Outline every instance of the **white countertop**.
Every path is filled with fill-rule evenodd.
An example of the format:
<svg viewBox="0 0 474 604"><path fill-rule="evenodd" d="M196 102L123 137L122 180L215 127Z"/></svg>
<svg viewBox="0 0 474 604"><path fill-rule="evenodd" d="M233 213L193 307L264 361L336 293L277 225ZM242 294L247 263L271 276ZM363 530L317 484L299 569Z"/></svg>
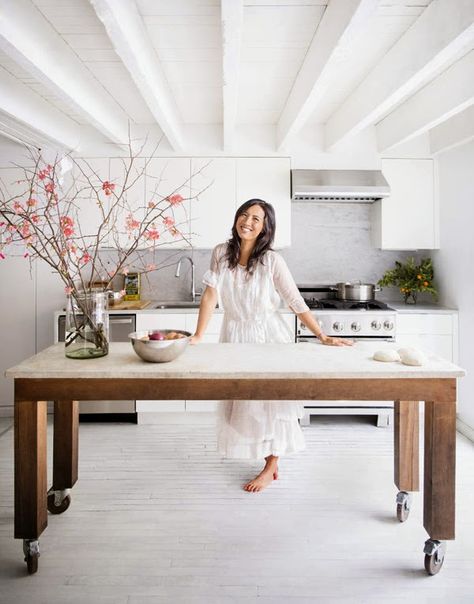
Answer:
<svg viewBox="0 0 474 604"><path fill-rule="evenodd" d="M396 301L387 301L388 306L394 309L398 312L404 314L449 314L458 313L457 309L447 307L432 303L405 304L404 302Z"/></svg>
<svg viewBox="0 0 474 604"><path fill-rule="evenodd" d="M358 342L352 347L333 347L317 344L200 344L188 347L182 355L172 362L164 363L146 363L135 354L130 343L111 343L109 355L97 359L77 360L65 358L63 343L55 344L7 371L6 376L12 378L144 378L187 378L218 379L238 377L259 379L272 378L336 378L340 379L389 378L452 378L464 376L464 370L434 355L427 353L428 361L423 367L406 366L398 362L386 363L375 361L371 358L375 349L397 347L388 343Z"/></svg>

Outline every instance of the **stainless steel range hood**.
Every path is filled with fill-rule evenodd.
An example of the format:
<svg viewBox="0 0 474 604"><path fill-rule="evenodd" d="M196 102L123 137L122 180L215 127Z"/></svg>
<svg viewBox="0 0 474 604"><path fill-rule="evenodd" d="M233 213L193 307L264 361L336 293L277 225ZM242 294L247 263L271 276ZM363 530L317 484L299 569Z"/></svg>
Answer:
<svg viewBox="0 0 474 604"><path fill-rule="evenodd" d="M293 201L304 201L321 202L325 201L336 202L347 202L370 203L390 195L390 188L381 171L375 170L309 170L297 169L291 171L291 189Z"/></svg>

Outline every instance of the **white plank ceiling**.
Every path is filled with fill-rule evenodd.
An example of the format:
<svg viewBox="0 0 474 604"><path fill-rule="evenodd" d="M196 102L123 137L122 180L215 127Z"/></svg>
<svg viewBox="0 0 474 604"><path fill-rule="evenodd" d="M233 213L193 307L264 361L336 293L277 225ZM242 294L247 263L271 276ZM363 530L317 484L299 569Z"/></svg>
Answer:
<svg viewBox="0 0 474 604"><path fill-rule="evenodd" d="M18 0L1 2L0 39L0 84L4 89L1 98L11 94L27 99L29 109L15 114L13 101L0 98L0 134L4 123L17 124L19 133L29 129L33 140L60 111L65 121L63 141L57 133L52 138L66 147L72 147L77 128L98 134L115 143L122 142L129 124L159 127L175 150L186 150L188 125L222 127L226 145L231 149L233 132L246 125L275 127L277 148L286 149L303 128L325 127L328 149L370 125L375 126L381 151L455 118L471 115L472 96L453 97L441 105L431 120L404 127L398 137L394 119L389 118L424 87L433 83L474 48L474 0ZM466 79L474 77L466 61Z"/></svg>

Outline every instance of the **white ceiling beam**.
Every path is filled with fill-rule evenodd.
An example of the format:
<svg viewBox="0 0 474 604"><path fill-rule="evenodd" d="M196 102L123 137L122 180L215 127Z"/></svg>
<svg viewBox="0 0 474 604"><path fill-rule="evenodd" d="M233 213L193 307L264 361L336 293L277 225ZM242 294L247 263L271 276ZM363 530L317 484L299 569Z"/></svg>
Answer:
<svg viewBox="0 0 474 604"><path fill-rule="evenodd" d="M6 134L13 132L12 128L16 121L24 125L38 133L38 139L45 142L54 141L60 146L70 150L78 148L80 143L80 126L24 84L17 78L13 76L4 69L0 67L0 111L9 116L10 120L5 124ZM22 141L26 143L32 142L29 136L27 141L21 137Z"/></svg>
<svg viewBox="0 0 474 604"><path fill-rule="evenodd" d="M239 83L240 65L240 54L242 34L243 16L243 7L242 0L221 0L222 46L223 44L223 146L224 150L230 151L233 146L235 129L237 117Z"/></svg>
<svg viewBox="0 0 474 604"><path fill-rule="evenodd" d="M455 63L439 76L407 100L376 125L376 132L378 151L382 152L411 139L431 129L474 104L474 51L472 51Z"/></svg>
<svg viewBox="0 0 474 604"><path fill-rule="evenodd" d="M316 108L318 103L341 70L341 62L339 57L344 55L349 46L364 30L367 20L378 6L378 0L332 0L326 8L322 18L291 91L277 126L277 145L279 150L284 149L293 136L298 132Z"/></svg>
<svg viewBox="0 0 474 604"><path fill-rule="evenodd" d="M184 146L179 116L176 104L161 65L134 0L90 0L99 18L103 23L115 50L124 63L155 119L174 150L179 151L183 150Z"/></svg>
<svg viewBox="0 0 474 604"><path fill-rule="evenodd" d="M430 146L431 153L435 154L446 151L455 147L466 143L474 139L474 106L470 106L469 108L434 128L429 132Z"/></svg>
<svg viewBox="0 0 474 604"><path fill-rule="evenodd" d="M368 75L358 87L328 120L325 129L326 148L331 148L348 137L356 134L369 125L377 123L395 107L461 56L471 49L474 39L474 0L464 0L460 3L449 0L434 0Z"/></svg>
<svg viewBox="0 0 474 604"><path fill-rule="evenodd" d="M0 23L0 46L7 54L55 93L70 102L81 115L110 140L123 145L128 139L128 118L118 104L90 73L71 48L43 16L30 0L12 0L2 3Z"/></svg>

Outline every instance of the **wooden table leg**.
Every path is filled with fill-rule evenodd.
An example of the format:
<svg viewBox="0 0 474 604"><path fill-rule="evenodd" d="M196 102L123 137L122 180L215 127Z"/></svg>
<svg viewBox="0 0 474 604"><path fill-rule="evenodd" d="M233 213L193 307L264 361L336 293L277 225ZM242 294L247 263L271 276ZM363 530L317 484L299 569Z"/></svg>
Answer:
<svg viewBox="0 0 474 604"><path fill-rule="evenodd" d="M424 458L424 526L431 539L440 540L451 540L455 538L455 458L456 436L456 401L426 401L425 406L425 424L424 441L425 445Z"/></svg>
<svg viewBox="0 0 474 604"><path fill-rule="evenodd" d="M78 434L79 412L79 401L61 400L54 403L54 430L53 453L53 489L60 490L71 488L77 482L78 476Z"/></svg>
<svg viewBox="0 0 474 604"><path fill-rule="evenodd" d="M37 539L47 525L47 466L46 462L47 446L47 401L15 401L14 416L14 435L15 445L14 462L15 488L14 507L15 511L14 532L15 538L28 539Z"/></svg>
<svg viewBox="0 0 474 604"><path fill-rule="evenodd" d="M419 401L395 401L394 410L394 482L400 491L419 491Z"/></svg>

